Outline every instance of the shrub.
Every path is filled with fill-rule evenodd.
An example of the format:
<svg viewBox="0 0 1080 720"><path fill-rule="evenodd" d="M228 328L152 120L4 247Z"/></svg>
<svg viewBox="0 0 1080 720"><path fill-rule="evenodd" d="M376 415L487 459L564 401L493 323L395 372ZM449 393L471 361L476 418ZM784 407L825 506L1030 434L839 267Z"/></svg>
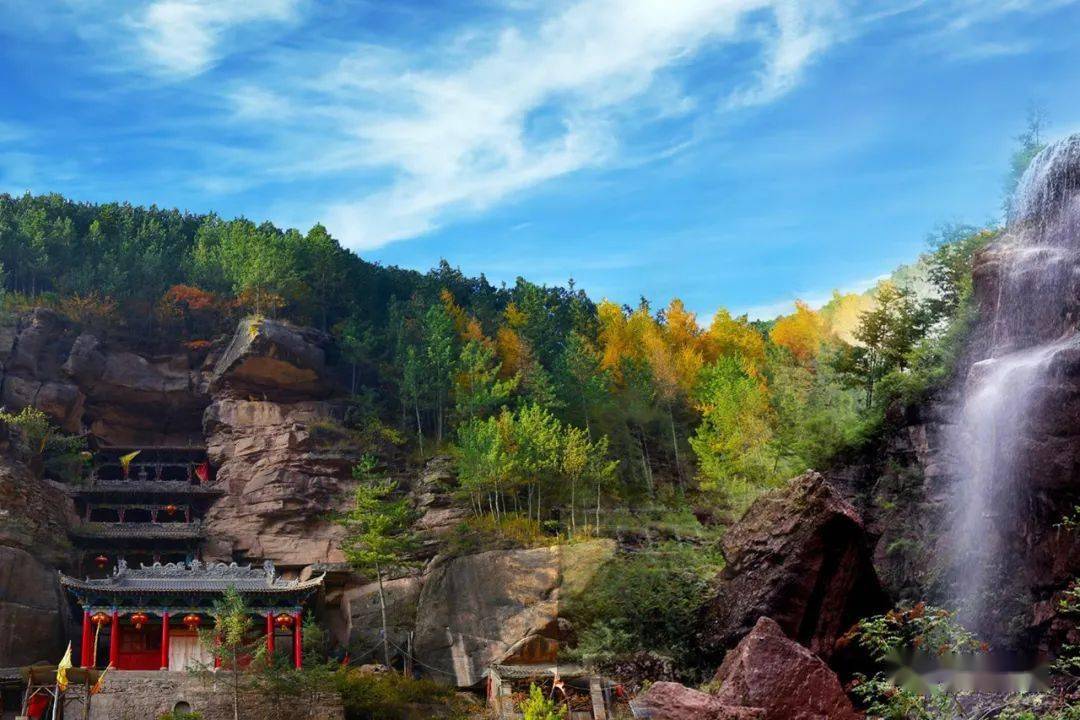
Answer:
<svg viewBox="0 0 1080 720"><path fill-rule="evenodd" d="M393 672L377 673L368 673L355 670L342 670L335 675L335 686L341 695L347 720L399 720L420 716L409 711L410 706L427 705L445 708L447 718L467 718L471 703L457 694L453 687L424 679L413 679Z"/></svg>
<svg viewBox="0 0 1080 720"><path fill-rule="evenodd" d="M867 716L884 720L950 720L955 717L958 708L955 698L941 690L933 689L926 694L895 685L892 681L885 678L881 673L870 678L858 674L851 686L851 692L865 708Z"/></svg>
<svg viewBox="0 0 1080 720"><path fill-rule="evenodd" d="M203 717L201 713L197 712L189 712L173 710L160 715L158 720L202 720Z"/></svg>
<svg viewBox="0 0 1080 720"><path fill-rule="evenodd" d="M449 537L445 553L450 556L460 556L495 549L518 549L549 545L558 541L557 537L546 528L540 526L536 521L517 514L507 514L498 519L488 515L469 517L457 525Z"/></svg>
<svg viewBox="0 0 1080 720"><path fill-rule="evenodd" d="M566 708L559 706L551 699L545 697L541 689L536 684L531 684L528 698L521 703L520 708L523 714L523 720L563 720L566 715Z"/></svg>
<svg viewBox="0 0 1080 720"><path fill-rule="evenodd" d="M35 474L39 476L46 470L50 470L63 479L70 481L76 479L81 468L90 457L85 451L86 445L84 438L65 434L55 427L44 412L32 407L26 407L16 414L0 411L0 422L18 432L20 449L28 459Z"/></svg>
<svg viewBox="0 0 1080 720"><path fill-rule="evenodd" d="M902 607L884 614L861 620L843 638L844 643L854 641L879 661L890 659L903 650L911 650L939 655L984 652L989 648L955 620L955 613L920 602L910 607Z"/></svg>
<svg viewBox="0 0 1080 720"><path fill-rule="evenodd" d="M619 658L642 650L673 658L677 666L686 667L692 663L696 649L693 631L708 595L710 579L721 567L720 560L696 545L669 542L651 549L619 556L602 567L584 591L567 599L564 608L565 614L580 630L578 647L569 652L570 657L594 665L609 665Z"/></svg>

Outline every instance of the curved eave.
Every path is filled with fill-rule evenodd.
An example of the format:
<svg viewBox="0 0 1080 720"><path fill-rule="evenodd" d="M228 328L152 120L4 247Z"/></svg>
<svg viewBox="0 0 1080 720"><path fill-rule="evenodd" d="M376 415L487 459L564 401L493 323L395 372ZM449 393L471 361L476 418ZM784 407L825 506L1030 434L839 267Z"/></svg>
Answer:
<svg viewBox="0 0 1080 720"><path fill-rule="evenodd" d="M198 594L215 595L223 592L230 586L226 581L221 588L214 589L187 587L180 585L155 587L151 586L108 586L76 579L58 571L61 585L73 591L106 594L140 595L153 594ZM289 586L265 586L237 589L243 594L274 594L283 595L304 593L314 590L323 584L324 574Z"/></svg>

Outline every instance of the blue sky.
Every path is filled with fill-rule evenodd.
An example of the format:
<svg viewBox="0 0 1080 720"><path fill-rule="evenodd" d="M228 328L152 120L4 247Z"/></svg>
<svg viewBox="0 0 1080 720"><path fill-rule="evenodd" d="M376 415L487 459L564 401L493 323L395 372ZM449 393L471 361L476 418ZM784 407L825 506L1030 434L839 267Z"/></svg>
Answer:
<svg viewBox="0 0 1080 720"><path fill-rule="evenodd" d="M927 233L944 221L983 222L996 216L1013 136L1022 130L1029 106L1044 108L1052 137L1080 129L1080 3L1069 0L563 0L386 1L363 0L0 0L0 192L59 192L83 201L125 200L307 227L320 220L345 244L369 259L425 270L444 257L468 273L511 283L518 274L546 284L573 279L594 297L632 303L642 294L661 304L676 295L705 317L720 305L758 315L776 314L798 296L819 302L832 288L859 289L922 251Z"/></svg>

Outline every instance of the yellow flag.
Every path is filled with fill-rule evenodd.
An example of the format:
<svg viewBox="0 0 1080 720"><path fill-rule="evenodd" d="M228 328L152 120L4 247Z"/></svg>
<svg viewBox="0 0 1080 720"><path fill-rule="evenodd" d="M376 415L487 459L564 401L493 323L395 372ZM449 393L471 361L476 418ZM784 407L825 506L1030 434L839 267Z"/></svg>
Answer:
<svg viewBox="0 0 1080 720"><path fill-rule="evenodd" d="M119 459L125 474L128 472L131 462L140 454L141 450L137 450L122 456Z"/></svg>
<svg viewBox="0 0 1080 720"><path fill-rule="evenodd" d="M102 690L104 678L108 671L113 666L109 665L99 676L98 680L96 682L90 689L90 696L98 693Z"/></svg>
<svg viewBox="0 0 1080 720"><path fill-rule="evenodd" d="M57 667L56 684L61 691L66 690L68 685L67 671L72 667L71 650L71 644L70 642L63 657Z"/></svg>

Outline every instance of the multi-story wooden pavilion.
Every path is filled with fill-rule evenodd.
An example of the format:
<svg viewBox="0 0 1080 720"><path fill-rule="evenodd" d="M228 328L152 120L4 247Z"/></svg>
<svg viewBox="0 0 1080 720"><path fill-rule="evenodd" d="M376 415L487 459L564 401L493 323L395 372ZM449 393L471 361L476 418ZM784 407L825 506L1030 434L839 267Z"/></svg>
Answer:
<svg viewBox="0 0 1080 720"><path fill-rule="evenodd" d="M212 473L203 447L107 447L95 451L93 466L87 476L66 488L81 520L70 529L71 539L78 551L78 575L100 577L107 575L121 557L131 564L184 562L199 559L205 531L201 521L209 507L224 491L211 485Z"/></svg>
<svg viewBox="0 0 1080 720"><path fill-rule="evenodd" d="M112 574L105 578L79 580L60 573L60 581L82 614L81 666L86 667L110 665L119 670L184 670L192 666L212 662L198 640L198 628L213 626L213 605L231 586L241 594L252 613L258 616L265 627L265 640L268 651L287 650L296 668L302 665L302 614L304 605L323 584L323 576L302 580L287 580L277 576L273 565L267 561L260 569L238 564L190 562L146 565L132 569L121 559ZM102 652L107 652L107 663L98 662Z"/></svg>

